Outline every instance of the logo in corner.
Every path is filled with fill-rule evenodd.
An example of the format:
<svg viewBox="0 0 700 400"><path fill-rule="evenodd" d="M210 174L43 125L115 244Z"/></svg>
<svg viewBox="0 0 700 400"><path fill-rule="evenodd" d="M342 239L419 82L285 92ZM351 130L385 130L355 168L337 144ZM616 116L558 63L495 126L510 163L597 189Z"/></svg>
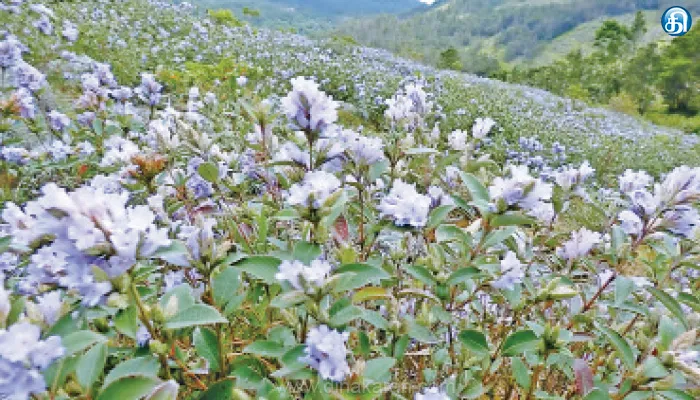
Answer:
<svg viewBox="0 0 700 400"><path fill-rule="evenodd" d="M662 27L665 32L671 36L682 36L688 32L692 25L692 17L688 10L683 7L677 6L669 7L662 15L661 20Z"/></svg>

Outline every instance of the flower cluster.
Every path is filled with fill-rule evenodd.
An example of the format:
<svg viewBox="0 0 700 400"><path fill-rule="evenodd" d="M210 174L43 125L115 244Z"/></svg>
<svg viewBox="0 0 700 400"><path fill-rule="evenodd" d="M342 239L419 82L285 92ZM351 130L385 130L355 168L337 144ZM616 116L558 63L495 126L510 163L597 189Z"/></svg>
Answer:
<svg viewBox="0 0 700 400"><path fill-rule="evenodd" d="M23 210L13 203L8 203L2 214L3 220L7 223L14 242L19 245L29 246L40 240L48 240L49 244L40 247L32 256L20 286L23 291L35 292L40 284L55 284L79 291L83 297L83 303L96 305L111 288L110 283L97 281L92 271L93 266L100 268L110 277L117 277L133 266L138 258L152 256L158 248L170 245L167 228L157 228L154 222L155 216L147 206L127 206L128 194L108 193L90 186L84 186L70 193L54 184L48 184L42 188L42 196L26 204Z"/></svg>
<svg viewBox="0 0 700 400"><path fill-rule="evenodd" d="M675 169L668 174L663 181L654 185L653 192L647 188L652 182L652 178L642 172L627 171L620 178L620 187L624 194L628 197L630 208L621 212L619 218L623 231L638 238L662 230L667 230L681 236L692 237L700 225L700 215L694 204L700 200L700 168L692 168L683 166Z"/></svg>
<svg viewBox="0 0 700 400"><path fill-rule="evenodd" d="M311 80L301 77L292 79L292 90L286 97L282 99L282 110L296 128L301 130L321 133L334 124L338 118L337 113L338 104L330 97L319 89L319 84Z"/></svg>
<svg viewBox="0 0 700 400"><path fill-rule="evenodd" d="M330 329L325 324L311 329L308 333L305 351L307 355L301 359L317 371L322 378L338 382L342 382L350 372L350 369L346 359L347 353L346 343L349 337L348 333L343 333Z"/></svg>
<svg viewBox="0 0 700 400"><path fill-rule="evenodd" d="M391 217L397 226L409 226L418 228L426 226L431 204L432 203L430 197L418 193L414 184L409 184L400 180L395 180L388 194L383 198L378 208L382 215Z"/></svg>
<svg viewBox="0 0 700 400"><path fill-rule="evenodd" d="M21 322L13 325L6 330L0 330L0 396L5 398L22 399L28 399L33 395L43 393L47 387L41 372L55 360L61 357L65 353L59 336L51 336L41 341L41 331L39 327L26 322Z"/></svg>
<svg viewBox="0 0 700 400"><path fill-rule="evenodd" d="M284 260L279 267L279 272L274 276L281 281L287 281L294 289L306 291L312 293L317 289L323 286L331 271L331 266L327 261L321 260L313 260L308 266L299 261L290 261Z"/></svg>
<svg viewBox="0 0 700 400"><path fill-rule="evenodd" d="M289 190L287 201L291 206L301 206L316 209L321 208L324 204L339 188L341 184L337 177L333 174L322 171L313 171L306 174L302 182L293 185Z"/></svg>
<svg viewBox="0 0 700 400"><path fill-rule="evenodd" d="M540 179L531 176L526 166L510 166L510 177L506 178L500 177L495 178L489 188L490 199L495 202L498 208L502 203L505 207L516 206L527 211L532 215L543 221L548 221L552 219L554 215L551 203L547 202L552 198L552 185L544 182Z"/></svg>
<svg viewBox="0 0 700 400"><path fill-rule="evenodd" d="M414 128L421 124L423 117L433 110L433 102L428 100L428 95L420 84L411 83L405 86L404 90L391 98L384 101L388 107L385 112L385 116L395 125L402 124L409 128Z"/></svg>
<svg viewBox="0 0 700 400"><path fill-rule="evenodd" d="M156 105L160 102L162 87L162 85L156 81L153 74L143 73L142 76L141 83L135 90L136 93L143 102L152 107Z"/></svg>

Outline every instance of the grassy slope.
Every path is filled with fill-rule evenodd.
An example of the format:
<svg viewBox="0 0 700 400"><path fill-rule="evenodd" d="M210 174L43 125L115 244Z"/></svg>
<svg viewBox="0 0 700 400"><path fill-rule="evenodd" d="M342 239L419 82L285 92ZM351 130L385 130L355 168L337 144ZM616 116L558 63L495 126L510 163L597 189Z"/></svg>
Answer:
<svg viewBox="0 0 700 400"><path fill-rule="evenodd" d="M337 28L342 32L355 36L360 42L371 46L387 48L410 58L414 53L419 60L436 60L440 51L450 46L460 48L466 55L478 51L491 55L505 62L505 44L499 43L510 28L523 29L539 21L527 12L546 12L547 5L560 6L570 4L581 4L575 0L490 0L494 5L484 7L478 16L471 8L480 7L468 2L456 3L451 0L446 0L427 10L414 13L409 17L400 17L378 21L373 18L355 19ZM613 18L628 23L632 21L634 12L617 15L603 15L594 19L578 23L568 31L551 39L542 39L535 44L531 44L524 47L532 50L529 56L521 56L508 60L507 64L525 64L542 65L557 59L577 48L589 49L590 45L583 43L592 42L595 31L604 20ZM494 34L483 36L470 36L469 32L471 24L478 24L479 20L489 19L505 15L511 16L510 23ZM660 40L669 38L661 30L659 22L661 12L668 4L663 0L657 6L657 10L645 11L649 31L644 41ZM700 2L691 0L685 5L692 10L700 8ZM382 31L376 32L371 29L375 25L382 27ZM518 40L520 35L511 35L513 38L504 40ZM469 64L468 58L462 61L468 68ZM428 30L421 32L421 27L432 27ZM547 37L546 30L537 33ZM447 21L447 25L435 21ZM522 9L522 13L513 10ZM607 2L609 7L614 3Z"/></svg>
<svg viewBox="0 0 700 400"><path fill-rule="evenodd" d="M221 62L224 54L252 74L250 86L262 97L284 94L288 89L289 78L295 76L314 76L333 97L353 105L355 119L370 130L382 135L385 131L380 122L384 107L381 100L389 97L406 82L422 75L427 92L435 94L435 102L441 106L441 129L445 135L455 129L469 129L477 117L491 116L498 124L491 137L490 152L501 159L508 150L515 149L520 137L537 136L547 147L556 141L566 145L571 162L590 161L603 176L612 177L627 168L642 169L658 174L680 164L700 165L700 145L696 137L687 137L674 130L657 127L635 118L603 109L593 108L540 90L447 71L439 71L399 58L380 50L353 47L309 40L303 37L244 27L227 29L216 27L206 36L193 31L194 21L187 18L178 22L179 29L166 39L155 36L124 37L125 43L121 46L107 39L124 31L116 21L94 21L84 17L81 21L81 31L90 31L91 35L81 35L78 41L66 49L89 55L99 61L111 63L121 84L137 84L140 71L171 70L174 76L185 76L186 62L198 58L201 66L215 65ZM56 48L52 41L23 36L21 27L28 22L0 19L10 30L20 33L20 40L31 45L30 62L40 68L49 68L48 62L56 57ZM127 21L127 25L156 32L159 25L172 27L175 22L145 8L144 17L153 15L156 22L143 20ZM181 97L190 89L187 83L179 85L178 81L166 81L167 91ZM48 77L59 86L79 86L79 82L67 82L57 70ZM139 10L142 6L141 1L126 2ZM65 13L73 16L72 5L67 4Z"/></svg>
<svg viewBox="0 0 700 400"><path fill-rule="evenodd" d="M542 50L539 56L533 60L527 60L519 59L515 61L518 63L535 66L547 65L573 51L579 49L585 53L589 53L593 50L593 45L596 30L600 27L605 20L612 19L616 20L626 25L631 24L635 16L635 12L613 17L604 17L581 24L567 33L556 38L547 44ZM643 13L647 22L647 32L642 39L641 43L644 44L655 42L668 41L672 38L669 35L665 34L658 23L661 13L658 11L644 11Z"/></svg>

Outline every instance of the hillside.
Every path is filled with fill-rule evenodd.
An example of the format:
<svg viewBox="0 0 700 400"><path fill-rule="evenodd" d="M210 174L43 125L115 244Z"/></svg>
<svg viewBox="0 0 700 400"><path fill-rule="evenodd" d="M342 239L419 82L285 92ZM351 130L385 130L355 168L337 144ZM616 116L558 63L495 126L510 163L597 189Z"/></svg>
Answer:
<svg viewBox="0 0 700 400"><path fill-rule="evenodd" d="M227 8L233 10L238 16L247 21L259 26L281 29L294 29L300 32L319 32L332 30L341 20L354 17L365 17L378 14L401 14L413 10L427 8L417 0L360 0L356 1L334 0L312 0L306 1L296 0L196 0L191 3L206 8ZM258 11L260 15L252 16L243 14L244 7Z"/></svg>
<svg viewBox="0 0 700 400"><path fill-rule="evenodd" d="M453 400L457 399L552 400L693 400L700 394L700 138L535 88L427 66L389 53L335 38L317 39L243 24L229 9L202 13L190 4L159 0L0 1L0 400ZM667 45L675 74L700 68L700 29ZM614 63L629 34L610 23L604 55ZM696 83L672 79L691 93L675 103L700 106Z"/></svg>
<svg viewBox="0 0 700 400"><path fill-rule="evenodd" d="M382 98L388 98L406 81L417 75L421 76L427 90L434 94L444 116L440 126L447 131L457 128L480 115L487 115L499 122L500 129L491 142L495 156L504 157L507 149L516 144L523 132L536 137L547 145L557 142L570 148L573 159L586 159L599 164L600 170L613 175L633 166L659 172L687 157L696 158L698 154L693 147L683 146L684 151L678 151L673 143L680 140L698 143L697 137L679 135L676 131L663 129L637 119L603 109L588 107L576 102L555 96L541 90L435 69L409 60L398 58L383 50L350 46L330 40L314 41L305 37L243 27L211 26L196 22L168 35L155 33L167 28L167 22L148 28L148 34L136 34L115 40L120 31L114 21L81 21L79 27L95 33L81 38L68 48L78 50L95 59L112 65L115 74L123 84L137 84L140 70L160 72L166 86L175 89L172 96L183 96L177 92L206 71L231 74L238 70L248 70L259 97L279 94L289 77L301 75L318 77L325 89L336 98L352 105L355 114L363 119L362 125L378 125L384 106ZM638 160L634 155L639 147L652 148L659 158ZM630 154L618 162L610 165L604 160L613 155ZM28 56L45 63L45 56L35 51ZM208 87L217 76L209 76L204 82ZM151 46L144 45L143 40L155 40L159 41ZM54 71L48 79L59 79ZM136 19L137 27L144 23ZM58 87L66 85L60 79ZM17 22L8 22L11 28ZM69 64L63 68L74 68Z"/></svg>
<svg viewBox="0 0 700 400"><path fill-rule="evenodd" d="M573 51L581 50L584 55L588 54L592 52L596 32L606 20L615 20L626 26L630 26L635 18L635 13L628 13L612 17L608 16L598 18L591 21L580 24L569 31L553 39L549 42L543 45L537 56L531 59L519 59L513 60L512 64L518 64L526 66L541 66L549 64L560 59L569 53ZM642 14L647 22L648 28L647 32L639 39L637 45L641 46L651 43L661 43L670 41L673 38L658 28L659 11L655 10L653 11L643 11Z"/></svg>
<svg viewBox="0 0 700 400"><path fill-rule="evenodd" d="M647 11L648 21L658 21L662 10L675 3L669 0L612 0L590 1L558 0L552 1L492 0L446 0L437 3L430 8L407 16L381 16L351 20L339 27L337 31L351 36L365 45L385 48L402 55L432 63L438 62L440 53L451 47L458 50L463 65L466 70L483 73L494 68L493 60L508 63L546 63L579 47L579 42L587 42L590 35L604 19L615 18L625 21L633 16L637 10ZM663 37L659 24L650 24L648 40ZM692 12L700 12L700 1L694 0L683 3Z"/></svg>

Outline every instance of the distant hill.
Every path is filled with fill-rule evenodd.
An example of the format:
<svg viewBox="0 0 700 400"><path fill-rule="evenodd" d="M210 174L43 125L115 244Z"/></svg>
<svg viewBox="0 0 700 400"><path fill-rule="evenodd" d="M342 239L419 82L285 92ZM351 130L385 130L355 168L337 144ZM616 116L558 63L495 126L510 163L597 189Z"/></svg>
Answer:
<svg viewBox="0 0 700 400"><path fill-rule="evenodd" d="M679 4L677 0L441 0L429 7L405 15L387 15L357 18L344 22L335 32L351 36L361 43L369 46L385 48L401 55L436 64L442 52L451 47L456 49L465 70L482 73L500 63L512 63L541 64L550 62L577 48L589 47L595 31L606 19L631 20L637 10L645 11L649 28L645 41L667 38L658 23L661 12L670 6ZM700 0L686 0L681 3L693 13L700 13Z"/></svg>
<svg viewBox="0 0 700 400"><path fill-rule="evenodd" d="M415 10L425 10L429 6L422 1L430 2L430 0L355 0L351 1L343 0L192 0L191 3L207 8L228 8L233 10L239 17L260 26L271 27L281 29L293 29L303 32L314 32L332 30L340 20L352 17L360 18L378 14L400 14ZM259 11L261 16L253 17L242 15L245 7Z"/></svg>

